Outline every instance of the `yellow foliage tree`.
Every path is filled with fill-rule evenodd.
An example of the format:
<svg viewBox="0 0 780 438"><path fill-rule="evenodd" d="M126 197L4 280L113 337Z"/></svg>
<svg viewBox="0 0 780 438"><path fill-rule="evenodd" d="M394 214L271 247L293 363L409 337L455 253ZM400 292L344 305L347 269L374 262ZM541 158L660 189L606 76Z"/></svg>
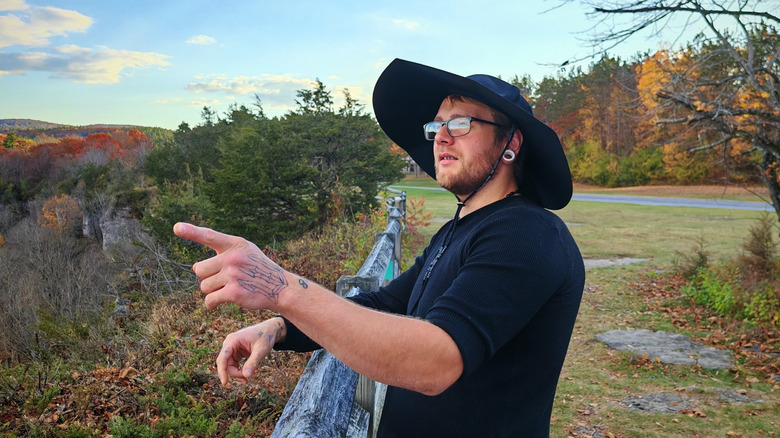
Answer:
<svg viewBox="0 0 780 438"><path fill-rule="evenodd" d="M38 220L39 224L44 227L57 230L61 232L69 228L74 227L78 224L78 219L80 216L80 211L78 203L74 198L66 194L61 194L47 200L42 207L42 214Z"/></svg>

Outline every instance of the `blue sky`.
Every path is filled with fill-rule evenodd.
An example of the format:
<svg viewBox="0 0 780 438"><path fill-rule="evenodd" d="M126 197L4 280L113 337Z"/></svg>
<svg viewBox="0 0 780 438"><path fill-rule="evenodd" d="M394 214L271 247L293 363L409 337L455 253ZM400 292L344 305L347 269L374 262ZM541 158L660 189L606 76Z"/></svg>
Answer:
<svg viewBox="0 0 780 438"><path fill-rule="evenodd" d="M482 73L510 77L527 74L537 81L556 74L556 65L570 58L589 54L594 50L584 41L592 24L577 3L559 7L558 1L429 0L424 2L407 0L308 1L288 0L233 1L167 0L88 1L84 0L0 0L0 118L26 118L76 125L99 123L133 124L174 129L182 122L197 125L204 105L223 115L231 103L253 105L255 92L261 97L266 115L281 115L294 108L295 91L311 87L312 80L319 78L337 99L344 87L369 109L372 86L384 67L397 56L464 75ZM613 53L628 58L639 51L660 48L660 39L637 37Z"/></svg>

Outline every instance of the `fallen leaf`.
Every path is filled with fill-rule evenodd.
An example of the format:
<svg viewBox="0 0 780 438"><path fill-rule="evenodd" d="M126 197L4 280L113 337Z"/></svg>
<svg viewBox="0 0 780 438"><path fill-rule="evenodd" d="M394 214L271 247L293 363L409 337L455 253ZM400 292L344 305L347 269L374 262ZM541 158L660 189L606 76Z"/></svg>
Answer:
<svg viewBox="0 0 780 438"><path fill-rule="evenodd" d="M131 378L138 374L139 372L138 370L132 367L127 367L129 368L122 369L119 374L119 379Z"/></svg>

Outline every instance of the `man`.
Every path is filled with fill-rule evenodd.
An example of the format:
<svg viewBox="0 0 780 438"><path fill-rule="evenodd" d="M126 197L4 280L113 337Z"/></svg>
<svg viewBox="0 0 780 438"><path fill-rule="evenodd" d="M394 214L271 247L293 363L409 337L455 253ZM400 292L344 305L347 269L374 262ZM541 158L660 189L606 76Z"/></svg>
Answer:
<svg viewBox="0 0 780 438"><path fill-rule="evenodd" d="M381 290L344 299L272 263L256 246L240 238L185 224L176 224L175 234L212 247L218 255L194 265L208 309L228 301L252 309L269 309L283 315L228 335L216 363L223 385L232 377L246 382L271 348L305 350L323 347L356 372L389 385L379 428L379 437L547 437L553 398L584 287L584 268L580 252L563 222L547 210L563 208L571 199L572 185L569 169L557 135L536 118L516 87L488 75L463 77L407 61L395 60L387 67L376 84L373 103L377 120L391 139L405 149L420 166L459 199L456 216L437 233L413 266Z"/></svg>

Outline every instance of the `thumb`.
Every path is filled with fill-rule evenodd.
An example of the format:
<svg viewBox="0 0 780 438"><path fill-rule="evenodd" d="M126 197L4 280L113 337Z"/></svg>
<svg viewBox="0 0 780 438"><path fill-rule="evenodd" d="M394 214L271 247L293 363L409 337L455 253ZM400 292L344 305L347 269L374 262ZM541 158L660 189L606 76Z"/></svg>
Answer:
<svg viewBox="0 0 780 438"><path fill-rule="evenodd" d="M255 349L243 365L242 370L244 377L248 378L252 377L262 358L260 351L262 349Z"/></svg>

